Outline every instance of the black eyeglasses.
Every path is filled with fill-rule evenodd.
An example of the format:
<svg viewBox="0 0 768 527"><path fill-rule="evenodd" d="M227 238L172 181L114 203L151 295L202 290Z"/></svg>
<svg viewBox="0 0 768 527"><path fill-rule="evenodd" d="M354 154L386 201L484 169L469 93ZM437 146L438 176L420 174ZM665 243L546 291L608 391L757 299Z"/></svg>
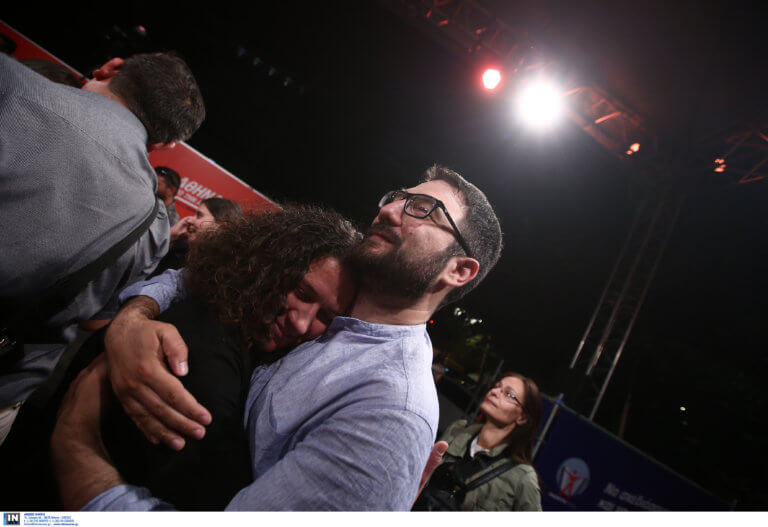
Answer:
<svg viewBox="0 0 768 527"><path fill-rule="evenodd" d="M404 200L404 212L408 215L415 218L422 219L427 218L436 208L440 208L444 213L455 233L457 240L463 249L467 256L472 257L472 254L467 243L460 233L456 224L447 210L443 202L431 196L423 194L413 194L400 190L390 191L381 198L378 205L379 209L395 201Z"/></svg>

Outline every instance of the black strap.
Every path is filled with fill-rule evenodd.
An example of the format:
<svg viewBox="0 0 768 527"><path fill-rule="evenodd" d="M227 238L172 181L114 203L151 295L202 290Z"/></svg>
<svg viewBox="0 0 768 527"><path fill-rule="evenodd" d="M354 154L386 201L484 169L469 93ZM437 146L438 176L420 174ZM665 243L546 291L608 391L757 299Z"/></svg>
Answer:
<svg viewBox="0 0 768 527"><path fill-rule="evenodd" d="M493 464L493 459L481 454L467 461L449 462L441 464L435 471L427 486L421 494L414 505L414 510L437 511L460 511L468 493L517 465L515 461L508 459L474 480L471 479Z"/></svg>
<svg viewBox="0 0 768 527"><path fill-rule="evenodd" d="M503 463L492 470L467 484L464 490L465 493L470 491L480 486L503 473L517 465L518 463L511 459L504 463Z"/></svg>
<svg viewBox="0 0 768 527"><path fill-rule="evenodd" d="M148 217L126 237L117 243L99 257L82 268L56 282L52 288L50 298L59 308L52 312L51 316L64 307L91 281L95 279L99 274L113 264L147 231L156 218L159 206L159 200L155 199L154 207ZM50 312L46 305L46 311Z"/></svg>

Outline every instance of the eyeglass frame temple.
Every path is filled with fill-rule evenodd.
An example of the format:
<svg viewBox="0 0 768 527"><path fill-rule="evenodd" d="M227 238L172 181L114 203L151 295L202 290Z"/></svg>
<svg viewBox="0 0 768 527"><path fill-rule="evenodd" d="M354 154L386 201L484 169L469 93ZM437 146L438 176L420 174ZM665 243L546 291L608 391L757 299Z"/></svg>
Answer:
<svg viewBox="0 0 768 527"><path fill-rule="evenodd" d="M450 214L447 210L443 202L435 198L433 198L436 202L436 206L439 206L444 212L446 217L451 225L453 229L456 234L456 238L468 257L473 258L472 253L469 248L467 243L463 237L455 223Z"/></svg>

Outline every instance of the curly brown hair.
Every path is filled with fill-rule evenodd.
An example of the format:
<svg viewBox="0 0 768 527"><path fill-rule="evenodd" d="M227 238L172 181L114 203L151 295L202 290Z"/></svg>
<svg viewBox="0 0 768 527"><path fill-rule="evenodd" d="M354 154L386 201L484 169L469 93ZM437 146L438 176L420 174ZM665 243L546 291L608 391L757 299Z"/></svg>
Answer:
<svg viewBox="0 0 768 527"><path fill-rule="evenodd" d="M268 327L284 311L287 294L297 286L312 262L320 258L334 257L345 263L351 250L362 240L362 235L349 221L334 211L314 206L289 205L278 211L244 215L242 219L224 224L216 230L205 233L190 246L184 279L187 290L205 301L223 324L240 328L248 346L268 338Z"/></svg>

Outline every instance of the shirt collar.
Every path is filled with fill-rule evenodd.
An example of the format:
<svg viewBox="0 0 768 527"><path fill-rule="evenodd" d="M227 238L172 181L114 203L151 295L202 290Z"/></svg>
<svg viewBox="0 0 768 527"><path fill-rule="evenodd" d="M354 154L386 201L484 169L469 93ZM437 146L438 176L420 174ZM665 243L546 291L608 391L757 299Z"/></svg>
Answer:
<svg viewBox="0 0 768 527"><path fill-rule="evenodd" d="M480 452L488 452L488 449L482 447L478 445L479 434L475 436L470 445L470 457L474 458L475 455Z"/></svg>
<svg viewBox="0 0 768 527"><path fill-rule="evenodd" d="M326 331L326 335L329 336L342 331L349 331L355 333L379 337L398 338L423 335L426 329L426 324L408 325L400 325L378 324L366 322L355 318L342 316L336 316Z"/></svg>

